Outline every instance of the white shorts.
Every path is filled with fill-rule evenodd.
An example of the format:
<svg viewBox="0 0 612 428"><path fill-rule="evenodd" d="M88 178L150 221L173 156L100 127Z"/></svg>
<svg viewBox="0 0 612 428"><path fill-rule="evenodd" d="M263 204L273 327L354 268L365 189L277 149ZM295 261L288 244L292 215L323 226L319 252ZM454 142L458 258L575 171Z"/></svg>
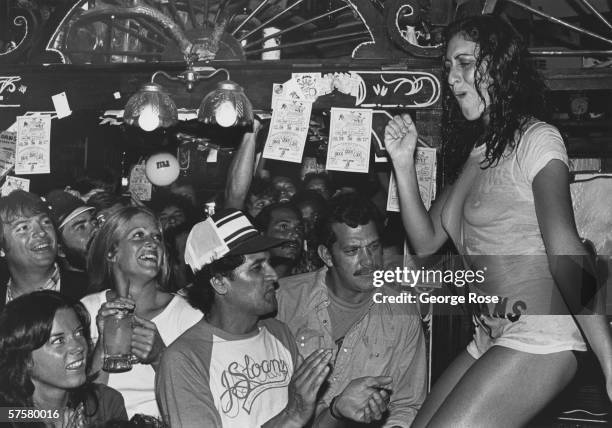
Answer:
<svg viewBox="0 0 612 428"><path fill-rule="evenodd" d="M474 318L476 329L472 340L467 347L467 351L473 358L477 359L493 346L501 346L532 354L547 354L565 351L586 351L586 345L576 323L571 315L522 315L517 321L513 322L507 319L482 315ZM482 324L486 324L491 329L490 334Z"/></svg>

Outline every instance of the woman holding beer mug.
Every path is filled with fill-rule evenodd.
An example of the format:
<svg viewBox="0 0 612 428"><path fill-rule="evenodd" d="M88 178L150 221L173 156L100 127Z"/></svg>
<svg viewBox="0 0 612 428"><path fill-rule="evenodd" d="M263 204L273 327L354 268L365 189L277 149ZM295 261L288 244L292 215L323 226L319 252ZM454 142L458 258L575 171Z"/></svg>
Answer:
<svg viewBox="0 0 612 428"><path fill-rule="evenodd" d="M0 316L0 406L12 408L7 417L11 426L53 426L69 428L92 426L111 420L128 420L123 400L118 392L104 385L96 384L87 375L91 362L91 353L88 314L82 304L54 291L45 290L23 295L8 303ZM25 421L33 417L41 422Z"/></svg>
<svg viewBox="0 0 612 428"><path fill-rule="evenodd" d="M92 317L92 336L96 344L94 359L94 371L104 367L102 379L108 374L108 384L123 394L128 415L143 414L159 417L159 411L155 400L154 385L155 372L164 348L202 317L202 313L189 305L182 297L166 292L169 272L167 257L163 243L161 225L153 213L144 207L124 207L110 215L92 241L88 258L88 271L92 288L103 291L84 297L82 301Z"/></svg>

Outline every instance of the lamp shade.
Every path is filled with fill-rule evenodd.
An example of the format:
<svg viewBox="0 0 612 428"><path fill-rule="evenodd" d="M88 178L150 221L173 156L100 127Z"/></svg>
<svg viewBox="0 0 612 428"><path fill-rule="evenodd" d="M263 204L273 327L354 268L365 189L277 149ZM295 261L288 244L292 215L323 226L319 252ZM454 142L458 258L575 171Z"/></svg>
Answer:
<svg viewBox="0 0 612 428"><path fill-rule="evenodd" d="M176 105L169 95L160 85L153 83L147 83L140 88L128 101L125 107L124 114L124 123L131 125L136 125L146 131L152 131L160 127L168 127L177 123L178 119L178 114Z"/></svg>
<svg viewBox="0 0 612 428"><path fill-rule="evenodd" d="M238 126L247 126L253 123L253 111L252 106L241 87L228 79L217 84L217 88L204 97L200 105L198 116L198 120L206 124L216 124L223 127Z"/></svg>

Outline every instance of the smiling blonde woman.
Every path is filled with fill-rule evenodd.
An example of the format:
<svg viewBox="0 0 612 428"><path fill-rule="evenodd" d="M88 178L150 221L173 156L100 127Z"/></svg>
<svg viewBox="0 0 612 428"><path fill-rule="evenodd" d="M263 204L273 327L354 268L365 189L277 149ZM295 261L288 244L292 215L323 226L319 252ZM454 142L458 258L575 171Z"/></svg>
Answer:
<svg viewBox="0 0 612 428"><path fill-rule="evenodd" d="M109 216L93 240L88 257L88 271L92 286L101 291L81 299L92 318L91 329L96 348L94 355L94 369L102 368L103 354L101 335L105 318L123 309L131 310L134 314L134 324L132 336L132 352L135 363L131 370L123 373L112 373L100 378L123 394L129 418L138 413L160 418L155 398L154 385L155 373L163 350L180 335L201 319L202 313L190 306L183 297L167 292L169 270L166 252L163 242L161 225L153 213L144 207L123 207Z"/></svg>

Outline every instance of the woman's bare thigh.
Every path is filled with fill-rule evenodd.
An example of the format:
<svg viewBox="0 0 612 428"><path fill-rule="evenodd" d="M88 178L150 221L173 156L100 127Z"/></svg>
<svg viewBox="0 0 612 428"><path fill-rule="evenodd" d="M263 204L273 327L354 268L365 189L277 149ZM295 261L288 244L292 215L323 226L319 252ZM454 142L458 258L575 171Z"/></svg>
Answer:
<svg viewBox="0 0 612 428"><path fill-rule="evenodd" d="M471 356L468 352L464 350L458 355L444 371L431 390L411 426L411 428L420 428L425 427L447 397L467 371L477 360Z"/></svg>
<svg viewBox="0 0 612 428"><path fill-rule="evenodd" d="M427 426L432 427L467 427L471 428L484 427L515 427L525 425L557 395L566 387L575 374L577 365L576 358L570 350L551 354L531 354L495 345L471 365L439 407Z"/></svg>

